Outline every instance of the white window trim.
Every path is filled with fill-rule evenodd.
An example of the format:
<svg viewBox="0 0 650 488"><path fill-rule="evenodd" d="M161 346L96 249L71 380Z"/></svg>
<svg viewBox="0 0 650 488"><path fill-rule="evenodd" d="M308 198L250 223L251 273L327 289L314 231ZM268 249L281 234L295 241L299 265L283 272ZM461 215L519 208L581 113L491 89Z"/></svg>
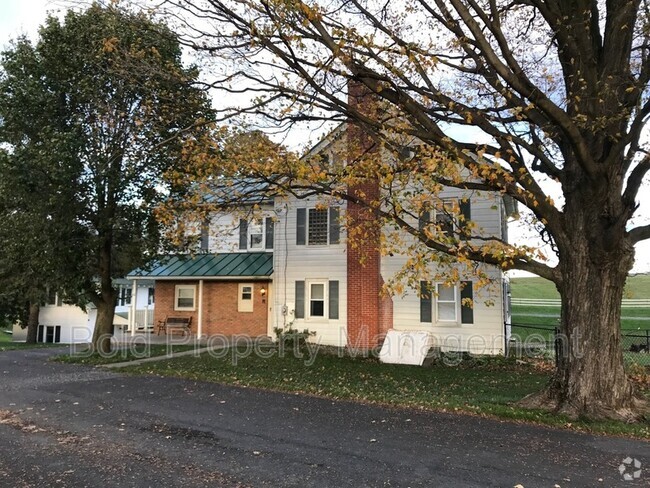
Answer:
<svg viewBox="0 0 650 488"><path fill-rule="evenodd" d="M175 285L174 310L177 311L196 311L197 293L197 285L189 285L181 284L179 285ZM180 289L193 289L193 307L179 307L178 305L179 293Z"/></svg>
<svg viewBox="0 0 650 488"><path fill-rule="evenodd" d="M238 312L245 313L250 313L254 311L254 297L255 289L254 284L250 283L240 283L238 287ZM245 287L251 287L251 296L250 300L244 300L242 296Z"/></svg>
<svg viewBox="0 0 650 488"><path fill-rule="evenodd" d="M313 321L318 321L323 322L329 320L329 280L325 279L316 279L312 280L305 280L305 292L306 296L305 305L305 319ZM322 316L311 316L311 301L312 285L321 283L323 286L323 301L324 303Z"/></svg>
<svg viewBox="0 0 650 488"><path fill-rule="evenodd" d="M439 300L439 286L449 286L449 285L438 281L435 285L435 320L437 323L448 324L458 324L460 320L459 305L459 284L453 284L454 296L454 310L455 318L452 320L444 319L440 319L439 310L439 303L442 300ZM453 302L445 300L442 303L448 304Z"/></svg>

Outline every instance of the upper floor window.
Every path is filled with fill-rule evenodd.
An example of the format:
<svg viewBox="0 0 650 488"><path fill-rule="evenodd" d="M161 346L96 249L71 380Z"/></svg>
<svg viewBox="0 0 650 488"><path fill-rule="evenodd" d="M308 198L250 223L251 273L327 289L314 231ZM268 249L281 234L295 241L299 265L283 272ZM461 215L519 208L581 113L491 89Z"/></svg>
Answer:
<svg viewBox="0 0 650 488"><path fill-rule="evenodd" d="M296 245L317 245L338 244L340 241L340 212L339 207L330 207L325 209L317 208L297 208L296 235Z"/></svg>
<svg viewBox="0 0 650 488"><path fill-rule="evenodd" d="M465 223L471 220L471 207L470 198L462 200L454 199L443 199L437 207L426 208L420 213L419 220L419 230L422 232L428 226L434 222L441 232L450 237L455 230L460 231L463 227ZM456 207L459 211L456 215Z"/></svg>
<svg viewBox="0 0 650 488"><path fill-rule="evenodd" d="M264 243L263 222L260 220L255 220L249 224L248 231L248 249L264 249Z"/></svg>
<svg viewBox="0 0 650 488"><path fill-rule="evenodd" d="M54 288L49 288L48 286L46 299L43 303L44 306L62 306L62 298L60 294L58 294Z"/></svg>
<svg viewBox="0 0 650 488"><path fill-rule="evenodd" d="M267 218L250 221L244 219L240 219L239 230L239 249L243 251L246 250L272 250L274 245L274 221L272 217L265 217Z"/></svg>

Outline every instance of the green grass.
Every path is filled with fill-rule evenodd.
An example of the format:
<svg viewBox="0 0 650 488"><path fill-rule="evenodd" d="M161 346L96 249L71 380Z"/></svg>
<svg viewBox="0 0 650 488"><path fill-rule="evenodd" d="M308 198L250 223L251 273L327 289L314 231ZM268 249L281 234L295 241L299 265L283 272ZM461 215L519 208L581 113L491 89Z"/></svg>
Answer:
<svg viewBox="0 0 650 488"><path fill-rule="evenodd" d="M535 306L512 304L512 322L516 324L545 325L552 327L559 323L560 311L560 306ZM622 330L629 332L640 330L650 329L650 308L623 308L621 324Z"/></svg>
<svg viewBox="0 0 650 488"><path fill-rule="evenodd" d="M512 323L517 324L554 327L559 321L560 313L560 306L536 306L513 304L512 309ZM559 299L559 295L553 283L543 278L530 277L528 278L514 278L510 279L512 298L545 299ZM650 329L650 320L643 320L650 317L650 308L633 308L625 307L622 311L621 327L626 332ZM650 299L650 276L645 275L629 276L626 287L625 298L640 299ZM526 332L522 330L522 334Z"/></svg>
<svg viewBox="0 0 650 488"><path fill-rule="evenodd" d="M13 350L26 349L42 348L49 347L61 346L61 344L46 344L42 343L34 344L30 344L12 341L12 335L4 332L5 329L0 329L0 352Z"/></svg>
<svg viewBox="0 0 650 488"><path fill-rule="evenodd" d="M516 364L513 360L498 358L465 360L456 366L447 366L441 363L428 368L381 364L376 359L341 357L321 352L310 366L306 364L307 357L297 358L289 354L281 358L277 351L268 359L253 355L233 359L241 350L231 349L223 351L224 357L204 354L199 357L185 357L128 367L121 370L133 374L152 374L306 394L338 399L441 411L461 412L536 423L600 433L631 435L646 438L650 438L650 424L627 424L620 422L607 422L571 421L566 417L542 411L519 408L514 403L528 394L540 390L548 380L548 374L530 365Z"/></svg>
<svg viewBox="0 0 650 488"><path fill-rule="evenodd" d="M549 299L557 299L559 296L554 284L548 280L538 277L520 277L510 279L512 296L514 298ZM637 275L635 276L630 276L627 281L624 298L629 299L650 299L650 275Z"/></svg>
<svg viewBox="0 0 650 488"><path fill-rule="evenodd" d="M519 278L510 278L511 294L512 298L548 299L559 299L559 293L552 282L543 278L537 277L523 277Z"/></svg>
<svg viewBox="0 0 650 488"><path fill-rule="evenodd" d="M168 345L160 344L155 345L143 344L135 344L126 348L114 349L109 356L103 356L82 352L57 356L51 360L64 363L92 365L110 364L140 359L157 356L162 356L171 352L176 353L194 349L196 346L189 344L172 344Z"/></svg>

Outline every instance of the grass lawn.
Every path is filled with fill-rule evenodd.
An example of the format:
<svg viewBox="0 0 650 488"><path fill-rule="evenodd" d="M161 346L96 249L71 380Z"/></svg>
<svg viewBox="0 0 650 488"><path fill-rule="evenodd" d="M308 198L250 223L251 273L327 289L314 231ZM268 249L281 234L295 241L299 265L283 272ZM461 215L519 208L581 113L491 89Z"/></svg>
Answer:
<svg viewBox="0 0 650 488"><path fill-rule="evenodd" d="M554 284L548 280L538 277L519 277L519 278L510 278L512 298L519 298L542 299L557 299L559 296ZM624 298L629 299L650 299L650 275L637 275L628 277Z"/></svg>
<svg viewBox="0 0 650 488"><path fill-rule="evenodd" d="M157 356L161 356L171 353L176 353L194 349L196 346L189 344L169 344L171 345L159 344L154 345L146 344L135 344L125 348L115 349L107 356L101 356L97 354L90 354L82 352L73 354L66 354L54 357L52 360L59 362L66 363L93 365L110 364Z"/></svg>
<svg viewBox="0 0 650 488"><path fill-rule="evenodd" d="M560 306L537 306L512 304L512 324L554 327L559 323L560 311ZM510 279L512 298L545 299L560 299L553 283L545 279L536 277L528 278L514 278ZM621 325L623 333L632 333L636 331L643 331L650 328L650 308L639 308L623 307ZM650 276L642 275L629 277L626 287L625 298L643 299L650 298ZM525 338L528 334L524 328L514 331ZM538 333L534 330L529 333Z"/></svg>
<svg viewBox="0 0 650 488"><path fill-rule="evenodd" d="M23 349L28 349L50 347L59 346L57 347L63 346L60 344L45 344L41 343L35 344L30 344L12 341L12 335L4 332L5 329L0 329L0 352L5 351Z"/></svg>
<svg viewBox="0 0 650 488"><path fill-rule="evenodd" d="M461 412L577 429L592 432L627 435L650 438L650 423L632 425L618 422L571 421L559 415L516 407L514 403L525 396L542 388L548 380L548 372L531 365L523 365L504 358L476 358L463 361L457 366L438 364L428 368L382 364L374 359L342 357L321 352L310 366L305 363L308 357L298 358L288 352L281 358L276 349L267 348L265 352L274 353L271 357L263 358L253 354L244 357L244 351L235 349L221 351L222 357L206 353L198 357L190 356L124 368L122 371L134 374L152 374L291 392L295 392L331 398L452 412Z"/></svg>

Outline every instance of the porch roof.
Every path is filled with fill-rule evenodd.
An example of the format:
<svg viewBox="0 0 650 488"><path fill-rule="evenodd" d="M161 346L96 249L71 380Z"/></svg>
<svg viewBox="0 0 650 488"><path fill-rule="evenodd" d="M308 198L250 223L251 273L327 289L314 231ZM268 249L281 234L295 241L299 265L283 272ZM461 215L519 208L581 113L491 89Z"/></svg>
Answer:
<svg viewBox="0 0 650 488"><path fill-rule="evenodd" d="M127 276L132 279L137 278L159 279L218 278L226 279L235 278L269 277L273 272L273 254L269 252L258 252L254 253L227 253L173 256L168 256L154 263L151 267L144 269L136 269Z"/></svg>

